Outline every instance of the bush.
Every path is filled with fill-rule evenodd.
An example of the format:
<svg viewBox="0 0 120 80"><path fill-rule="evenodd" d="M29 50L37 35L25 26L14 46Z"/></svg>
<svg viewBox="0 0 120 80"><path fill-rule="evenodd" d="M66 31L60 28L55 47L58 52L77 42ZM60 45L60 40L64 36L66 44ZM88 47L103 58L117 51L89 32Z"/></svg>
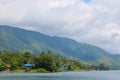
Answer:
<svg viewBox="0 0 120 80"><path fill-rule="evenodd" d="M36 72L40 72L44 73L49 72L45 69L43 68L40 68L36 69Z"/></svg>
<svg viewBox="0 0 120 80"><path fill-rule="evenodd" d="M28 72L33 73L35 73L37 71L32 69Z"/></svg>
<svg viewBox="0 0 120 80"><path fill-rule="evenodd" d="M17 69L12 72L21 72L21 70Z"/></svg>

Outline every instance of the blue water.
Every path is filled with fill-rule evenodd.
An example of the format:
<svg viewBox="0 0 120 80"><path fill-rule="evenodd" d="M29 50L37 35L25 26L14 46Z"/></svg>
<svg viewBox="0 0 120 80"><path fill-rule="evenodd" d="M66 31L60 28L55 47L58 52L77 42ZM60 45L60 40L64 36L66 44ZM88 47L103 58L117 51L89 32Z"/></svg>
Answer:
<svg viewBox="0 0 120 80"><path fill-rule="evenodd" d="M89 71L87 72L69 72L55 73L0 73L0 80L120 80L120 71Z"/></svg>

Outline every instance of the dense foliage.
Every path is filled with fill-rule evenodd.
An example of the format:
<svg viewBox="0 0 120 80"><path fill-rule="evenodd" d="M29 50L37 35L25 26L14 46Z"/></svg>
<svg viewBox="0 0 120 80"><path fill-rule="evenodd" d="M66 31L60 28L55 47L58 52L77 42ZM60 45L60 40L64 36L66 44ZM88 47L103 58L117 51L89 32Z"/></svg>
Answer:
<svg viewBox="0 0 120 80"><path fill-rule="evenodd" d="M52 52L51 51L45 52L43 52L38 55L34 55L31 53L27 51L25 52L21 52L17 51L13 52L5 50L1 51L0 52L0 71L6 71L7 65L11 66L10 67L11 72L12 71L16 71L20 72L18 71L22 69L21 68L24 64L29 63L33 65L31 70L29 71L32 72L51 72L66 71L72 71L87 70L97 69L97 67L93 65L82 64L79 60L71 59L57 55L56 56L52 54ZM103 65L102 66L103 68Z"/></svg>

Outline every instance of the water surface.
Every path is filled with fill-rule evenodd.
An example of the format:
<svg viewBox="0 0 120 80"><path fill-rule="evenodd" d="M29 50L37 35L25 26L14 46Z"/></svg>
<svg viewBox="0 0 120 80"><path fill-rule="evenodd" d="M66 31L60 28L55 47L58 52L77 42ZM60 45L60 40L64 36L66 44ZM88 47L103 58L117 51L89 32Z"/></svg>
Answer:
<svg viewBox="0 0 120 80"><path fill-rule="evenodd" d="M0 80L120 80L120 71L89 71L87 72L69 72L55 73L0 73Z"/></svg>

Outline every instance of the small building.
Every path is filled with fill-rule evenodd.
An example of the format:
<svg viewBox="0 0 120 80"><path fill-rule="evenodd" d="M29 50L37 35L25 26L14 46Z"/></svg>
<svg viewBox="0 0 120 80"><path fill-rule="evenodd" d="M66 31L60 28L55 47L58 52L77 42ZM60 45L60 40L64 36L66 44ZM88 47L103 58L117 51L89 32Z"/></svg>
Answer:
<svg viewBox="0 0 120 80"><path fill-rule="evenodd" d="M68 70L68 65L63 65L61 66L60 66L59 70Z"/></svg>
<svg viewBox="0 0 120 80"><path fill-rule="evenodd" d="M30 70L32 68L32 64L27 63L23 65L22 70Z"/></svg>
<svg viewBox="0 0 120 80"><path fill-rule="evenodd" d="M6 64L6 71L8 71L9 73L11 65L10 64Z"/></svg>

